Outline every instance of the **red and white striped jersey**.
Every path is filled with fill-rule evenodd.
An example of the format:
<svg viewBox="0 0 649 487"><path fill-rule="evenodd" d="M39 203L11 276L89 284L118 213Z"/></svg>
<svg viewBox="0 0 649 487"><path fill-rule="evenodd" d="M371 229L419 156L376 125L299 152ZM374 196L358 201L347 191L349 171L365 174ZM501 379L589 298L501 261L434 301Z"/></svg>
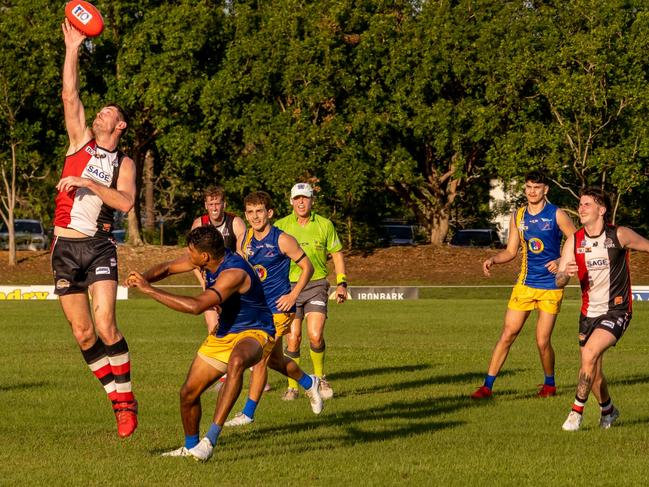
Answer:
<svg viewBox="0 0 649 487"><path fill-rule="evenodd" d="M95 194L87 188L78 188L68 192L59 192L55 200L56 205L54 225L59 227L73 229L89 236L111 236L115 210L107 205ZM97 183L115 189L119 175L119 170L124 154L116 150L112 152L98 146L93 138L76 153L66 156L61 177L74 176L91 179Z"/></svg>
<svg viewBox="0 0 649 487"><path fill-rule="evenodd" d="M587 317L597 317L605 314L612 310L631 311L632 303L628 250L622 247L617 236L617 227L610 225L606 225L604 231L598 236L592 237L586 234L585 229L581 228L574 234L575 244L575 254L582 294L582 305L581 314Z"/></svg>

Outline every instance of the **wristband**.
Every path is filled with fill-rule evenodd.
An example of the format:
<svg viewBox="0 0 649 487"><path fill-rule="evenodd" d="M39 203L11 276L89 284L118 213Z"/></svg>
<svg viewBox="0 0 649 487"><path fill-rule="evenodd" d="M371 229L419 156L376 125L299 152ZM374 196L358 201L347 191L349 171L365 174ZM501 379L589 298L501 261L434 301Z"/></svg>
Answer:
<svg viewBox="0 0 649 487"><path fill-rule="evenodd" d="M336 279L336 284L339 285L343 284L343 282L346 286L347 282L347 279L345 274L337 274Z"/></svg>

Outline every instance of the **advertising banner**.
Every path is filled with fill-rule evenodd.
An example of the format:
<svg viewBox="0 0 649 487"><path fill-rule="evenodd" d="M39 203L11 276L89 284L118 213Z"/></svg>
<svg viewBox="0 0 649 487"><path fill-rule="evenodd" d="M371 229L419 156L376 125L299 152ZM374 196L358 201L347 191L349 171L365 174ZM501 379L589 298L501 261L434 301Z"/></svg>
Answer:
<svg viewBox="0 0 649 487"><path fill-rule="evenodd" d="M0 287L0 301L9 300L53 300L58 298L54 293L54 285L5 285ZM123 286L118 286L117 293L117 300L124 300L128 299L128 289Z"/></svg>

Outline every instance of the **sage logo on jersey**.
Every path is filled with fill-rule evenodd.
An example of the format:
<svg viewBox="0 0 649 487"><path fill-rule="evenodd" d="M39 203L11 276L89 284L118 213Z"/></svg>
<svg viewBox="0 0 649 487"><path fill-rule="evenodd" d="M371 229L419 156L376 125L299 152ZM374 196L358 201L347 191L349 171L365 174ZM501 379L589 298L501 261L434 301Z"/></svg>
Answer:
<svg viewBox="0 0 649 487"><path fill-rule="evenodd" d="M267 270L261 265L258 264L253 267L254 269L257 273L259 277L260 281L264 281L267 277Z"/></svg>
<svg viewBox="0 0 649 487"><path fill-rule="evenodd" d="M78 19L82 24L87 25L91 21L93 17L91 13L86 10L80 3L71 11L72 15Z"/></svg>
<svg viewBox="0 0 649 487"><path fill-rule="evenodd" d="M586 261L586 264L588 268L588 270L598 270L607 269L609 266L609 260L606 258L594 258L596 259L591 259Z"/></svg>
<svg viewBox="0 0 649 487"><path fill-rule="evenodd" d="M535 237L530 239L528 243L528 247L531 252L535 254L537 254L541 253L544 249L544 245L542 240L538 238Z"/></svg>
<svg viewBox="0 0 649 487"><path fill-rule="evenodd" d="M81 176L87 178L106 186L110 186L113 176L112 172L105 171L102 167L90 164L88 164L85 168Z"/></svg>

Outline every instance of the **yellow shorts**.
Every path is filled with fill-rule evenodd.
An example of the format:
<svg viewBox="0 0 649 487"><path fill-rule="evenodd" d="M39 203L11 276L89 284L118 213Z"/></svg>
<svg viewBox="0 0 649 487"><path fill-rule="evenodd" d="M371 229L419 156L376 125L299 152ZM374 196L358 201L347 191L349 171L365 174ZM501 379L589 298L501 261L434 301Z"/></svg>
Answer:
<svg viewBox="0 0 649 487"><path fill-rule="evenodd" d="M264 356L272 350L275 342L274 338L261 330L252 329L236 333L232 333L218 338L213 335L209 335L205 340L197 352L199 356L206 358L206 362L214 365L213 360L226 364L228 363L232 351L238 342L245 338L251 338L257 341L263 350Z"/></svg>
<svg viewBox="0 0 649 487"><path fill-rule="evenodd" d="M295 317L295 312L291 313L277 313L273 314L274 323L276 331L275 340L277 341L281 337L287 334L290 330L291 324Z"/></svg>
<svg viewBox="0 0 649 487"><path fill-rule="evenodd" d="M563 296L563 289L551 290L545 290L532 288L522 284L518 283L513 288L508 305L509 309L521 311L530 311L536 309L555 315L559 313Z"/></svg>

